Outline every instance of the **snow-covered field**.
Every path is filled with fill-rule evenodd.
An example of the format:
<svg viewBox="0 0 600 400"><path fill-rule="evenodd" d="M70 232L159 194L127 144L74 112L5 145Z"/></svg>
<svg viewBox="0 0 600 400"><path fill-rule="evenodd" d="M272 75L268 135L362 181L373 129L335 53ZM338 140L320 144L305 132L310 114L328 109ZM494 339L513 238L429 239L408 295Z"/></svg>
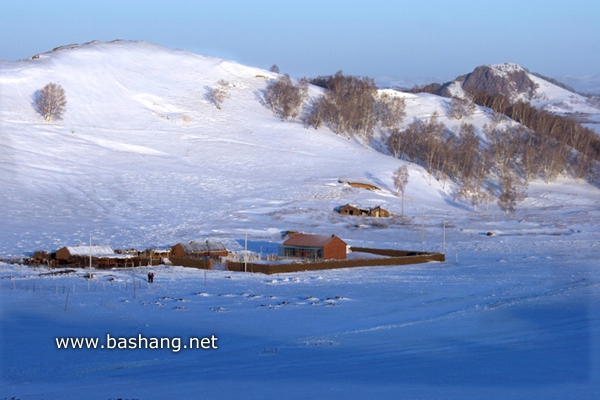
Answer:
<svg viewBox="0 0 600 400"><path fill-rule="evenodd" d="M260 100L270 72L144 43L94 43L45 54L31 61L0 62L0 210L0 256L7 258L90 241L119 248L167 247L184 240L220 240L233 250L242 250L246 231L252 251L274 254L285 230L336 235L355 246L441 251L445 225L447 263L284 274L272 276L188 269L165 266L153 267L155 283L144 282L149 269L97 271L91 283L82 272L48 276L48 270L0 263L0 397L27 399L265 398L594 398L600 394L600 272L600 193L594 185L563 178L550 185L534 181L515 215L505 216L493 203L474 212L469 204L454 200L454 186L438 182L410 163L404 218L376 219L343 217L332 210L341 204L380 205L398 215L402 202L394 194L391 173L403 163L358 140L304 128L300 122L280 122ZM170 338L217 337L218 349L57 349L55 337L99 337L101 345L109 333L113 337L166 337ZM62 121L47 124L31 107L33 93L49 82L61 83L67 93L67 113ZM461 123L444 116L445 99L429 95L404 94L407 104L406 124L439 111L441 121L452 127ZM230 81L230 95L219 111L204 95L220 78ZM351 187L339 181L367 182L382 188L377 193ZM490 118L481 108L469 121L480 129Z"/></svg>
<svg viewBox="0 0 600 400"><path fill-rule="evenodd" d="M81 398L459 398L594 398L600 394L600 274L598 267L600 232L597 226L598 206L568 209L543 222L543 214L524 216L520 222L465 220L447 231L447 262L398 267L368 268L285 274L271 276L213 271L204 272L180 267L152 267L156 275L154 284L144 282L148 267L129 271L97 271L91 284L81 271L69 275L49 276L46 270L4 264L0 270L2 383L2 396L26 399ZM216 336L218 349L145 350L101 349L92 350L56 349L55 337L99 337L102 345L108 333L113 337L180 338ZM397 244L401 247L419 247L411 234L398 232ZM426 229L426 244L442 232L432 227ZM483 234L491 228L498 234L490 237ZM139 283L134 296L132 285L134 280Z"/></svg>

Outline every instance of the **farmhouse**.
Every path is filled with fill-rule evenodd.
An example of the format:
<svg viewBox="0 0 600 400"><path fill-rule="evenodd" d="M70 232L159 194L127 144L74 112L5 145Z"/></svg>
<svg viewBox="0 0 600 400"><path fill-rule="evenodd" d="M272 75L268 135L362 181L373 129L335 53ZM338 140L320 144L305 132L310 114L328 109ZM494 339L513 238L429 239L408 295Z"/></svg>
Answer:
<svg viewBox="0 0 600 400"><path fill-rule="evenodd" d="M323 235L314 235L298 233L292 236L284 242L280 251L281 256L287 258L294 258L314 260L341 259L346 259L347 245L344 241L334 235L329 236Z"/></svg>
<svg viewBox="0 0 600 400"><path fill-rule="evenodd" d="M171 250L172 256L175 258L200 259L205 257L209 257L215 259L228 256L228 251L222 243L218 242L212 242L208 241L202 242L198 242L180 243L173 246Z"/></svg>

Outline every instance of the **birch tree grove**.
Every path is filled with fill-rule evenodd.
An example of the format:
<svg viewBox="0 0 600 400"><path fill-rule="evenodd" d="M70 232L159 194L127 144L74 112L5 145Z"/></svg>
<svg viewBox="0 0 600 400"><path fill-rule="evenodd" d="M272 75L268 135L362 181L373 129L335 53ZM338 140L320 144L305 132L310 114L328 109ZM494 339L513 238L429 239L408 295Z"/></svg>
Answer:
<svg viewBox="0 0 600 400"><path fill-rule="evenodd" d="M406 104L404 98L400 97L395 97L385 93L377 95L376 102L377 119L380 123L382 130L396 128L402 121L406 114L405 110Z"/></svg>
<svg viewBox="0 0 600 400"><path fill-rule="evenodd" d="M340 70L333 76L325 78L317 78L326 89L325 93L322 98L314 103L315 107L310 110L304 121L319 121L330 127L337 134L358 135L365 140L371 139L377 122L376 98L377 88L372 78L360 78L352 76L344 76ZM310 114L318 114L319 118Z"/></svg>
<svg viewBox="0 0 600 400"><path fill-rule="evenodd" d="M300 112L303 103L307 95L308 87L308 83L306 79L300 79L297 85L294 85L289 75L285 74L280 76L277 80L271 81L267 86L265 96L266 103L270 106L271 110L283 120L296 118Z"/></svg>
<svg viewBox="0 0 600 400"><path fill-rule="evenodd" d="M473 115L476 110L476 106L474 102L468 99L452 98L448 105L448 115L450 118L454 118L458 120Z"/></svg>

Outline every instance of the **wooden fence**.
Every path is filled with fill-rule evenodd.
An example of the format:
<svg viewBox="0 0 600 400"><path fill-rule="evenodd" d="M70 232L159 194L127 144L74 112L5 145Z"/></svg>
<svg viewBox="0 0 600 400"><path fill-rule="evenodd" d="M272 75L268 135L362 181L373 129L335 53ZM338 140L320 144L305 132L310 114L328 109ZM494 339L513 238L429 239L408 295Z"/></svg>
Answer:
<svg viewBox="0 0 600 400"><path fill-rule="evenodd" d="M213 263L212 259L205 260L205 259L178 258L171 257L169 259L172 264L173 265L201 269L212 270ZM243 271L243 265L242 268Z"/></svg>
<svg viewBox="0 0 600 400"><path fill-rule="evenodd" d="M438 253L417 252L398 250L385 249L351 248L355 252L361 252L387 256L387 258L371 258L347 260L336 260L316 262L302 262L287 264L268 264L246 263L246 272L256 272L266 274L287 273L304 271L325 270L329 269L361 267L384 266L404 265L424 263L434 261L441 262L445 262L445 255ZM236 262L226 262L226 269L230 271L244 272L245 268L244 263Z"/></svg>

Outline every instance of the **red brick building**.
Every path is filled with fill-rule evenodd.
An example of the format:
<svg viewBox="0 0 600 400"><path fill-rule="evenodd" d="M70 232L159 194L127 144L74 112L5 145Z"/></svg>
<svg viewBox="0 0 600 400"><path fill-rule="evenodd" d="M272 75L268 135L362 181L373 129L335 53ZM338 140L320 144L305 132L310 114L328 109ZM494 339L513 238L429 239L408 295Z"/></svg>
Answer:
<svg viewBox="0 0 600 400"><path fill-rule="evenodd" d="M341 259L346 259L347 249L347 244L335 235L328 236L324 235L314 235L297 233L292 236L284 242L281 251L281 256L289 258L296 258L314 260Z"/></svg>

